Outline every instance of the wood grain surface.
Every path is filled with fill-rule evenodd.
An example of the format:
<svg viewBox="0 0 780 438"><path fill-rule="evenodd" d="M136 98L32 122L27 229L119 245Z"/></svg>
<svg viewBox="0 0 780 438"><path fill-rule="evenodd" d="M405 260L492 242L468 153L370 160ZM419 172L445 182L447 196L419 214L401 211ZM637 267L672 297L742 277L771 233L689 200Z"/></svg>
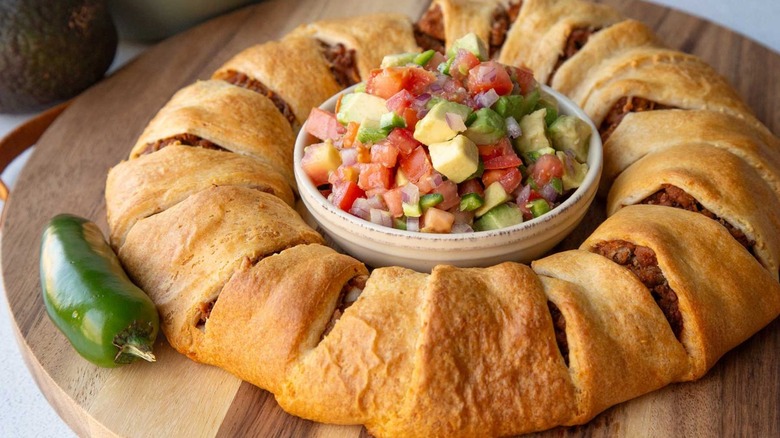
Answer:
<svg viewBox="0 0 780 438"><path fill-rule="evenodd" d="M305 0L297 2L282 0L264 2L219 18L163 42L76 99L42 138L22 173L4 211L1 254L3 279L22 354L43 392L65 421L81 436L347 436L367 435L362 427L322 425L288 416L278 407L271 394L243 382L221 370L194 363L172 350L163 338L155 345L159 363L135 365L113 370L100 369L80 358L48 319L43 308L38 277L38 245L43 224L56 213L68 212L92 218L106 231L104 189L107 170L125 157L148 121L174 92L198 79L205 79L233 54L251 45L278 38L300 24L323 18L383 11L405 12L416 20L427 6L427 1L399 0L378 2ZM729 353L700 381L674 385L607 410L585 426L548 431L539 436L780 436L780 324L777 320L742 345ZM625 15L650 24L668 45L702 57L729 80L774 133L780 129L780 56L754 42L715 25L672 10L635 1L608 0ZM603 217L603 204L597 204L577 232L563 243L563 247L575 247Z"/></svg>

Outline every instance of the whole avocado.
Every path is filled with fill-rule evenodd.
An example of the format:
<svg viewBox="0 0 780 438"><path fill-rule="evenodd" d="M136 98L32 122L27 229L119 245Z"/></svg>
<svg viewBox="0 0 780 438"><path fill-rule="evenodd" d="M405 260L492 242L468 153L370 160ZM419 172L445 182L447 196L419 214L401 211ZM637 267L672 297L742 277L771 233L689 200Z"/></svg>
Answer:
<svg viewBox="0 0 780 438"><path fill-rule="evenodd" d="M39 110L74 96L101 79L113 60L118 42L117 32L104 0L1 0L0 5L0 113L19 113Z"/></svg>

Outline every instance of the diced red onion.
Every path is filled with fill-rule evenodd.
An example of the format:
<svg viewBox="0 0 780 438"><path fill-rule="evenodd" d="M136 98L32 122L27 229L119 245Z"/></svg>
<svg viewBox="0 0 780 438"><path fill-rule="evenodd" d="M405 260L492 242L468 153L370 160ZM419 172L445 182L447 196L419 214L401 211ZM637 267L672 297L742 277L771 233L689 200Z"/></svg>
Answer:
<svg viewBox="0 0 780 438"><path fill-rule="evenodd" d="M364 198L357 198L354 202L350 210L350 213L360 218L365 220L369 220L370 216L370 207L368 204L368 200Z"/></svg>
<svg viewBox="0 0 780 438"><path fill-rule="evenodd" d="M477 94L474 99L477 105L481 108L489 108L498 101L499 97L497 93L494 89L490 89L490 90L486 92L482 92Z"/></svg>
<svg viewBox="0 0 780 438"><path fill-rule="evenodd" d="M388 227L392 227L392 217L389 212L381 209L376 208L372 208L369 212L369 218L370 222L380 225Z"/></svg>
<svg viewBox="0 0 780 438"><path fill-rule="evenodd" d="M473 219L476 214L472 211L462 211L456 206L447 211L453 214L455 218L454 220L454 224L469 224L473 223Z"/></svg>
<svg viewBox="0 0 780 438"><path fill-rule="evenodd" d="M473 228L468 224L464 223L456 223L452 225L451 233L467 233L474 232Z"/></svg>
<svg viewBox="0 0 780 438"><path fill-rule="evenodd" d="M431 94L427 93L423 93L414 99L414 103L422 105L426 105L427 103L431 98Z"/></svg>
<svg viewBox="0 0 780 438"><path fill-rule="evenodd" d="M418 203L420 198L420 194L419 189L416 185L411 183L407 183L401 190L402 198L402 202L413 205Z"/></svg>
<svg viewBox="0 0 780 438"><path fill-rule="evenodd" d="M439 92L443 90L443 88L441 84L437 82L435 82L429 86L429 90L433 93L435 93Z"/></svg>
<svg viewBox="0 0 780 438"><path fill-rule="evenodd" d="M419 231L419 217L407 217L406 223L407 231Z"/></svg>
<svg viewBox="0 0 780 438"><path fill-rule="evenodd" d="M520 206L523 206L528 203L528 201L530 197L531 189L530 185L527 185L523 186L518 195L516 199L516 203Z"/></svg>
<svg viewBox="0 0 780 438"><path fill-rule="evenodd" d="M459 115L455 113L448 112L444 114L448 125L452 130L460 132L464 131L468 128L465 125L463 118Z"/></svg>
<svg viewBox="0 0 780 438"><path fill-rule="evenodd" d="M548 183L539 190L539 194L551 204L553 204L557 200L558 194L554 187Z"/></svg>
<svg viewBox="0 0 780 438"><path fill-rule="evenodd" d="M434 171L429 178L430 178L433 188L437 187L443 183L443 177L439 172L435 171Z"/></svg>
<svg viewBox="0 0 780 438"><path fill-rule="evenodd" d="M342 161L342 165L351 166L357 163L358 152L358 148L348 148L340 150L341 159Z"/></svg>
<svg viewBox="0 0 780 438"><path fill-rule="evenodd" d="M509 137L513 139L520 137L522 135L522 131L518 123L515 118L510 116L506 118L506 126L507 132Z"/></svg>
<svg viewBox="0 0 780 438"><path fill-rule="evenodd" d="M367 198L367 205L372 209L383 209L387 208L381 196L377 195L373 196L369 197L371 198Z"/></svg>

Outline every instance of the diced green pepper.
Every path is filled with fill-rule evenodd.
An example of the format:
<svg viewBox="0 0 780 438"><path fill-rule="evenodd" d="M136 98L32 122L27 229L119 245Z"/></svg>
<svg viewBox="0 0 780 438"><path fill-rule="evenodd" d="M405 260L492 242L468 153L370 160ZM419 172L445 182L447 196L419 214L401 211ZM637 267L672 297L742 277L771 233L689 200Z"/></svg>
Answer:
<svg viewBox="0 0 780 438"><path fill-rule="evenodd" d="M563 183L561 178L555 177L551 179L550 184L555 190L559 195L563 193Z"/></svg>
<svg viewBox="0 0 780 438"><path fill-rule="evenodd" d="M441 63L437 68L437 70L441 73L445 75L450 75L450 68L453 62L454 58L450 58L445 62Z"/></svg>
<svg viewBox="0 0 780 438"><path fill-rule="evenodd" d="M421 196L420 201L420 207L424 210L435 206L443 202L444 198L442 194L438 193L432 193Z"/></svg>
<svg viewBox="0 0 780 438"><path fill-rule="evenodd" d="M400 217L402 218L394 218L393 221L393 227L396 229L405 230L403 231L407 230L407 228L406 221L404 217Z"/></svg>
<svg viewBox="0 0 780 438"><path fill-rule="evenodd" d="M421 66L425 66L433 57L436 51L432 50L428 50L419 54L414 58L413 63L414 63Z"/></svg>
<svg viewBox="0 0 780 438"><path fill-rule="evenodd" d="M532 214L535 218L549 212L551 208L548 202L545 199L541 198L540 199L536 199L526 204L526 207L530 210Z"/></svg>
<svg viewBox="0 0 780 438"><path fill-rule="evenodd" d="M473 211L481 207L484 203L484 198L477 193L469 193L462 196L460 201L459 208L462 211Z"/></svg>

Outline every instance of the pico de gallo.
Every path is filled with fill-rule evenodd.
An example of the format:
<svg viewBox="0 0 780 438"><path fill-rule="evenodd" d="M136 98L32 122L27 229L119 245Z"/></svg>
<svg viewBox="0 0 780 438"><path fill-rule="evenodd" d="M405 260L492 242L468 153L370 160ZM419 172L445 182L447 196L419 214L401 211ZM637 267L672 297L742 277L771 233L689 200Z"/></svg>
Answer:
<svg viewBox="0 0 780 438"><path fill-rule="evenodd" d="M587 123L575 116L559 115L557 101L542 91L529 69L503 65L487 58L486 44L472 33L454 43L446 55L432 51L385 56L381 68L372 71L369 78L339 100L334 112L314 108L303 128L322 142L306 146L301 162L302 169L330 202L341 209L370 222L403 230L439 233L461 233L496 229L511 226L543 215L555 208L580 185L588 169L586 162L591 129Z"/></svg>

